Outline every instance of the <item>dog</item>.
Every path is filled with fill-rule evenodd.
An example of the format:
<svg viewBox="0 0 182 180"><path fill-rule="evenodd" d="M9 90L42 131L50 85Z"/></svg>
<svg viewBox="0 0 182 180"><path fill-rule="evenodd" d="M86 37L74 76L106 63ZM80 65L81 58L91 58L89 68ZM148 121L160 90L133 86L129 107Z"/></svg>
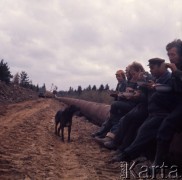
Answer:
<svg viewBox="0 0 182 180"><path fill-rule="evenodd" d="M68 142L70 142L70 138L72 122L72 118L74 114L75 113L80 111L80 107L79 109L78 107L74 105L71 105L66 108L64 109L66 110L61 110L57 111L57 112L55 116L55 134L58 136L60 136L60 129L61 131L62 140L64 143L64 128L67 127L68 127ZM58 126L59 124L59 128Z"/></svg>

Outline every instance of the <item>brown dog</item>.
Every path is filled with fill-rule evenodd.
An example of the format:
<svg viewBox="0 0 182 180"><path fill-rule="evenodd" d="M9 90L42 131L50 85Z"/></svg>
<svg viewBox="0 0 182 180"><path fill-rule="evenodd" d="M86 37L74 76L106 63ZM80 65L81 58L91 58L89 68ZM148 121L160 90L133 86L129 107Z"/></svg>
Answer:
<svg viewBox="0 0 182 180"><path fill-rule="evenodd" d="M69 106L64 110L63 111L61 110L58 111L55 116L55 134L59 136L60 136L60 131L61 129L62 140L64 143L64 127L68 127L68 142L70 142L71 127L72 125L72 118L75 112L79 111L80 109L74 105L71 105ZM59 123L59 127L58 129L58 125Z"/></svg>

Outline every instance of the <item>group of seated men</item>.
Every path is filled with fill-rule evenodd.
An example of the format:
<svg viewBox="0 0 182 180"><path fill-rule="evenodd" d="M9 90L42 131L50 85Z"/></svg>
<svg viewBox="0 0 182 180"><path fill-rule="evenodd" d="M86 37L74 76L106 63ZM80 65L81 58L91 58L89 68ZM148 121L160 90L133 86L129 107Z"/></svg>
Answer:
<svg viewBox="0 0 182 180"><path fill-rule="evenodd" d="M148 65L150 69L150 73L146 72L140 63L134 62L127 67L125 72L121 70L116 71L116 76L118 83L116 90L117 94L111 94L115 99L111 105L109 118L104 122L98 132L92 134L96 141L106 147L106 148L116 150L114 156L110 161L111 163L123 161L129 162L141 156L144 156L151 160L155 166L159 166L165 163L169 163L169 152L170 144L175 133L182 131L182 120L180 119L182 116L182 40L177 39L167 44L166 49L170 63L166 63L164 59L158 58L153 58L148 60Z"/></svg>

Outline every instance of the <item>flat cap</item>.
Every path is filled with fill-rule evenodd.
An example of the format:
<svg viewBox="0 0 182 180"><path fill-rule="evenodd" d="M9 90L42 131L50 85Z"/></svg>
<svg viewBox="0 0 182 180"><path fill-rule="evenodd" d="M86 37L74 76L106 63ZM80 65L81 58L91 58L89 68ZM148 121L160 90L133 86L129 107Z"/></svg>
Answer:
<svg viewBox="0 0 182 180"><path fill-rule="evenodd" d="M153 65L159 65L165 62L165 60L160 58L151 58L153 59L149 59L148 62L149 62L148 66Z"/></svg>

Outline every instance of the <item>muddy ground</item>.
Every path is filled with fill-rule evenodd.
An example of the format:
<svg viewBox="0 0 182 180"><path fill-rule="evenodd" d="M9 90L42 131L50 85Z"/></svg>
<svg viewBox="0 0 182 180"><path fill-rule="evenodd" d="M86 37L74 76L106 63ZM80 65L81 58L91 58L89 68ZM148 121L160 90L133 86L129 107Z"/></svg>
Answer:
<svg viewBox="0 0 182 180"><path fill-rule="evenodd" d="M96 131L98 127L89 122L85 117L74 117L73 120L72 132L71 137L72 140L69 144L66 140L64 144L60 139L61 138L55 136L54 131L54 116L57 110L65 107L66 105L54 99L40 99L36 100L31 100L8 105L0 112L0 179L5 180L7 179L12 180L16 179L31 180L41 179L50 180L108 180L110 179L115 180L120 179L120 163L110 164L107 162L112 156L110 151L99 146L90 136L91 132ZM67 133L64 137L67 138Z"/></svg>

